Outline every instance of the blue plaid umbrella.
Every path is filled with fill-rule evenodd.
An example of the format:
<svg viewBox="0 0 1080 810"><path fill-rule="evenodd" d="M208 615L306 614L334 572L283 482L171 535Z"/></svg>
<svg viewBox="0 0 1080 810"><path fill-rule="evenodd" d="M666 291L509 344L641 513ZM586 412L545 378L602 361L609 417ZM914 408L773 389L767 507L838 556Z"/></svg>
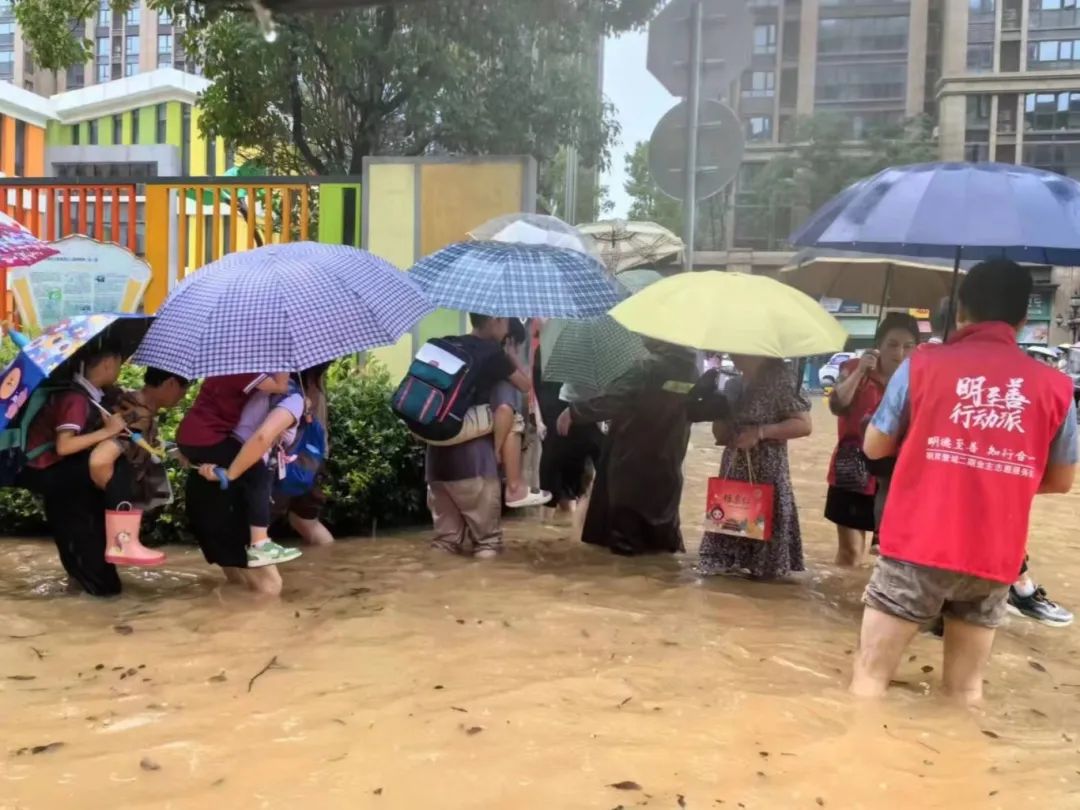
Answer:
<svg viewBox="0 0 1080 810"><path fill-rule="evenodd" d="M588 318L603 315L622 299L622 292L596 259L576 251L544 245L475 241L453 244L423 259L414 266L409 274L428 294L434 303L452 309L494 316L528 318L535 317Z"/></svg>
<svg viewBox="0 0 1080 810"><path fill-rule="evenodd" d="M356 352L394 343L434 309L426 297L406 275L387 262L367 252L347 246L299 242L234 253L203 268L179 285L169 296L135 356L134 362L157 367L191 378L244 373L298 371Z"/></svg>

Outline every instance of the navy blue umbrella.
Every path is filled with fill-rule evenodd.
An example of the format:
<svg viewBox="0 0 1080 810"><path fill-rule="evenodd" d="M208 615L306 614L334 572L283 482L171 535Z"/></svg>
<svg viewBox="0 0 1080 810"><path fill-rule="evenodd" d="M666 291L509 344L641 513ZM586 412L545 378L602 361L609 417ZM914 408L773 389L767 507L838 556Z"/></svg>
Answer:
<svg viewBox="0 0 1080 810"><path fill-rule="evenodd" d="M1080 264L1080 183L1054 173L1017 165L996 163L934 163L890 168L850 186L819 209L790 239L793 246L859 251L881 255L952 258L954 262L954 296L961 261L1004 257L1018 262L1075 266Z"/></svg>

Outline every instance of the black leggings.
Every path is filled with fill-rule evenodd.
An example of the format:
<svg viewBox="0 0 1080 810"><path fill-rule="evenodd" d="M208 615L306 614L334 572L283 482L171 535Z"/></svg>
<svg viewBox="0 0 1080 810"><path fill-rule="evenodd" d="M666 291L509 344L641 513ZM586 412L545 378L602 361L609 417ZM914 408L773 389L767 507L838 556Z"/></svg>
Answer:
<svg viewBox="0 0 1080 810"><path fill-rule="evenodd" d="M247 513L248 525L260 528L269 528L271 521L271 506L273 482L272 474L268 467L260 460L241 475L234 484L239 484L243 492ZM242 446L238 440L231 437L217 444L208 447L178 446L181 452L193 465L210 464L220 467L227 468L237 456Z"/></svg>
<svg viewBox="0 0 1080 810"><path fill-rule="evenodd" d="M105 523L106 495L95 487L89 473L89 451L62 458L45 469L25 468L19 483L43 498L46 518L64 569L72 580L76 582L90 595L104 597L121 593L121 583L115 567L105 561L106 536Z"/></svg>

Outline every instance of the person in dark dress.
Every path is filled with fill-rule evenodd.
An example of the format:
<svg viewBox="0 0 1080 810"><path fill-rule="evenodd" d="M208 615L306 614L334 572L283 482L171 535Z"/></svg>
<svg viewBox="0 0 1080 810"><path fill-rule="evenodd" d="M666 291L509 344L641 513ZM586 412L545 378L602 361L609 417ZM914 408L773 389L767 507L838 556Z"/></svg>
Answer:
<svg viewBox="0 0 1080 810"><path fill-rule="evenodd" d="M683 483L683 463L689 442L691 423L726 417L728 408L725 399L717 392L715 373L699 379L694 351L654 341L646 341L650 354L613 384L605 395L570 405L559 417L558 431L565 436L574 426L610 421L610 426L583 529L582 540L625 556L684 551L679 512Z"/></svg>

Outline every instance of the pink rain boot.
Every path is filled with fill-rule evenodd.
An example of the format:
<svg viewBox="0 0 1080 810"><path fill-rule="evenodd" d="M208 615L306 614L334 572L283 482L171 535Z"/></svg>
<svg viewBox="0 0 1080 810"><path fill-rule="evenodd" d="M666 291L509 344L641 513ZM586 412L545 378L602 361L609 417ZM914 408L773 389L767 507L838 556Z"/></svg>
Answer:
<svg viewBox="0 0 1080 810"><path fill-rule="evenodd" d="M105 517L107 543L105 557L106 562L116 565L151 567L163 564L166 558L164 553L144 547L139 539L142 511L133 509L130 503L118 504L117 510L106 510Z"/></svg>

